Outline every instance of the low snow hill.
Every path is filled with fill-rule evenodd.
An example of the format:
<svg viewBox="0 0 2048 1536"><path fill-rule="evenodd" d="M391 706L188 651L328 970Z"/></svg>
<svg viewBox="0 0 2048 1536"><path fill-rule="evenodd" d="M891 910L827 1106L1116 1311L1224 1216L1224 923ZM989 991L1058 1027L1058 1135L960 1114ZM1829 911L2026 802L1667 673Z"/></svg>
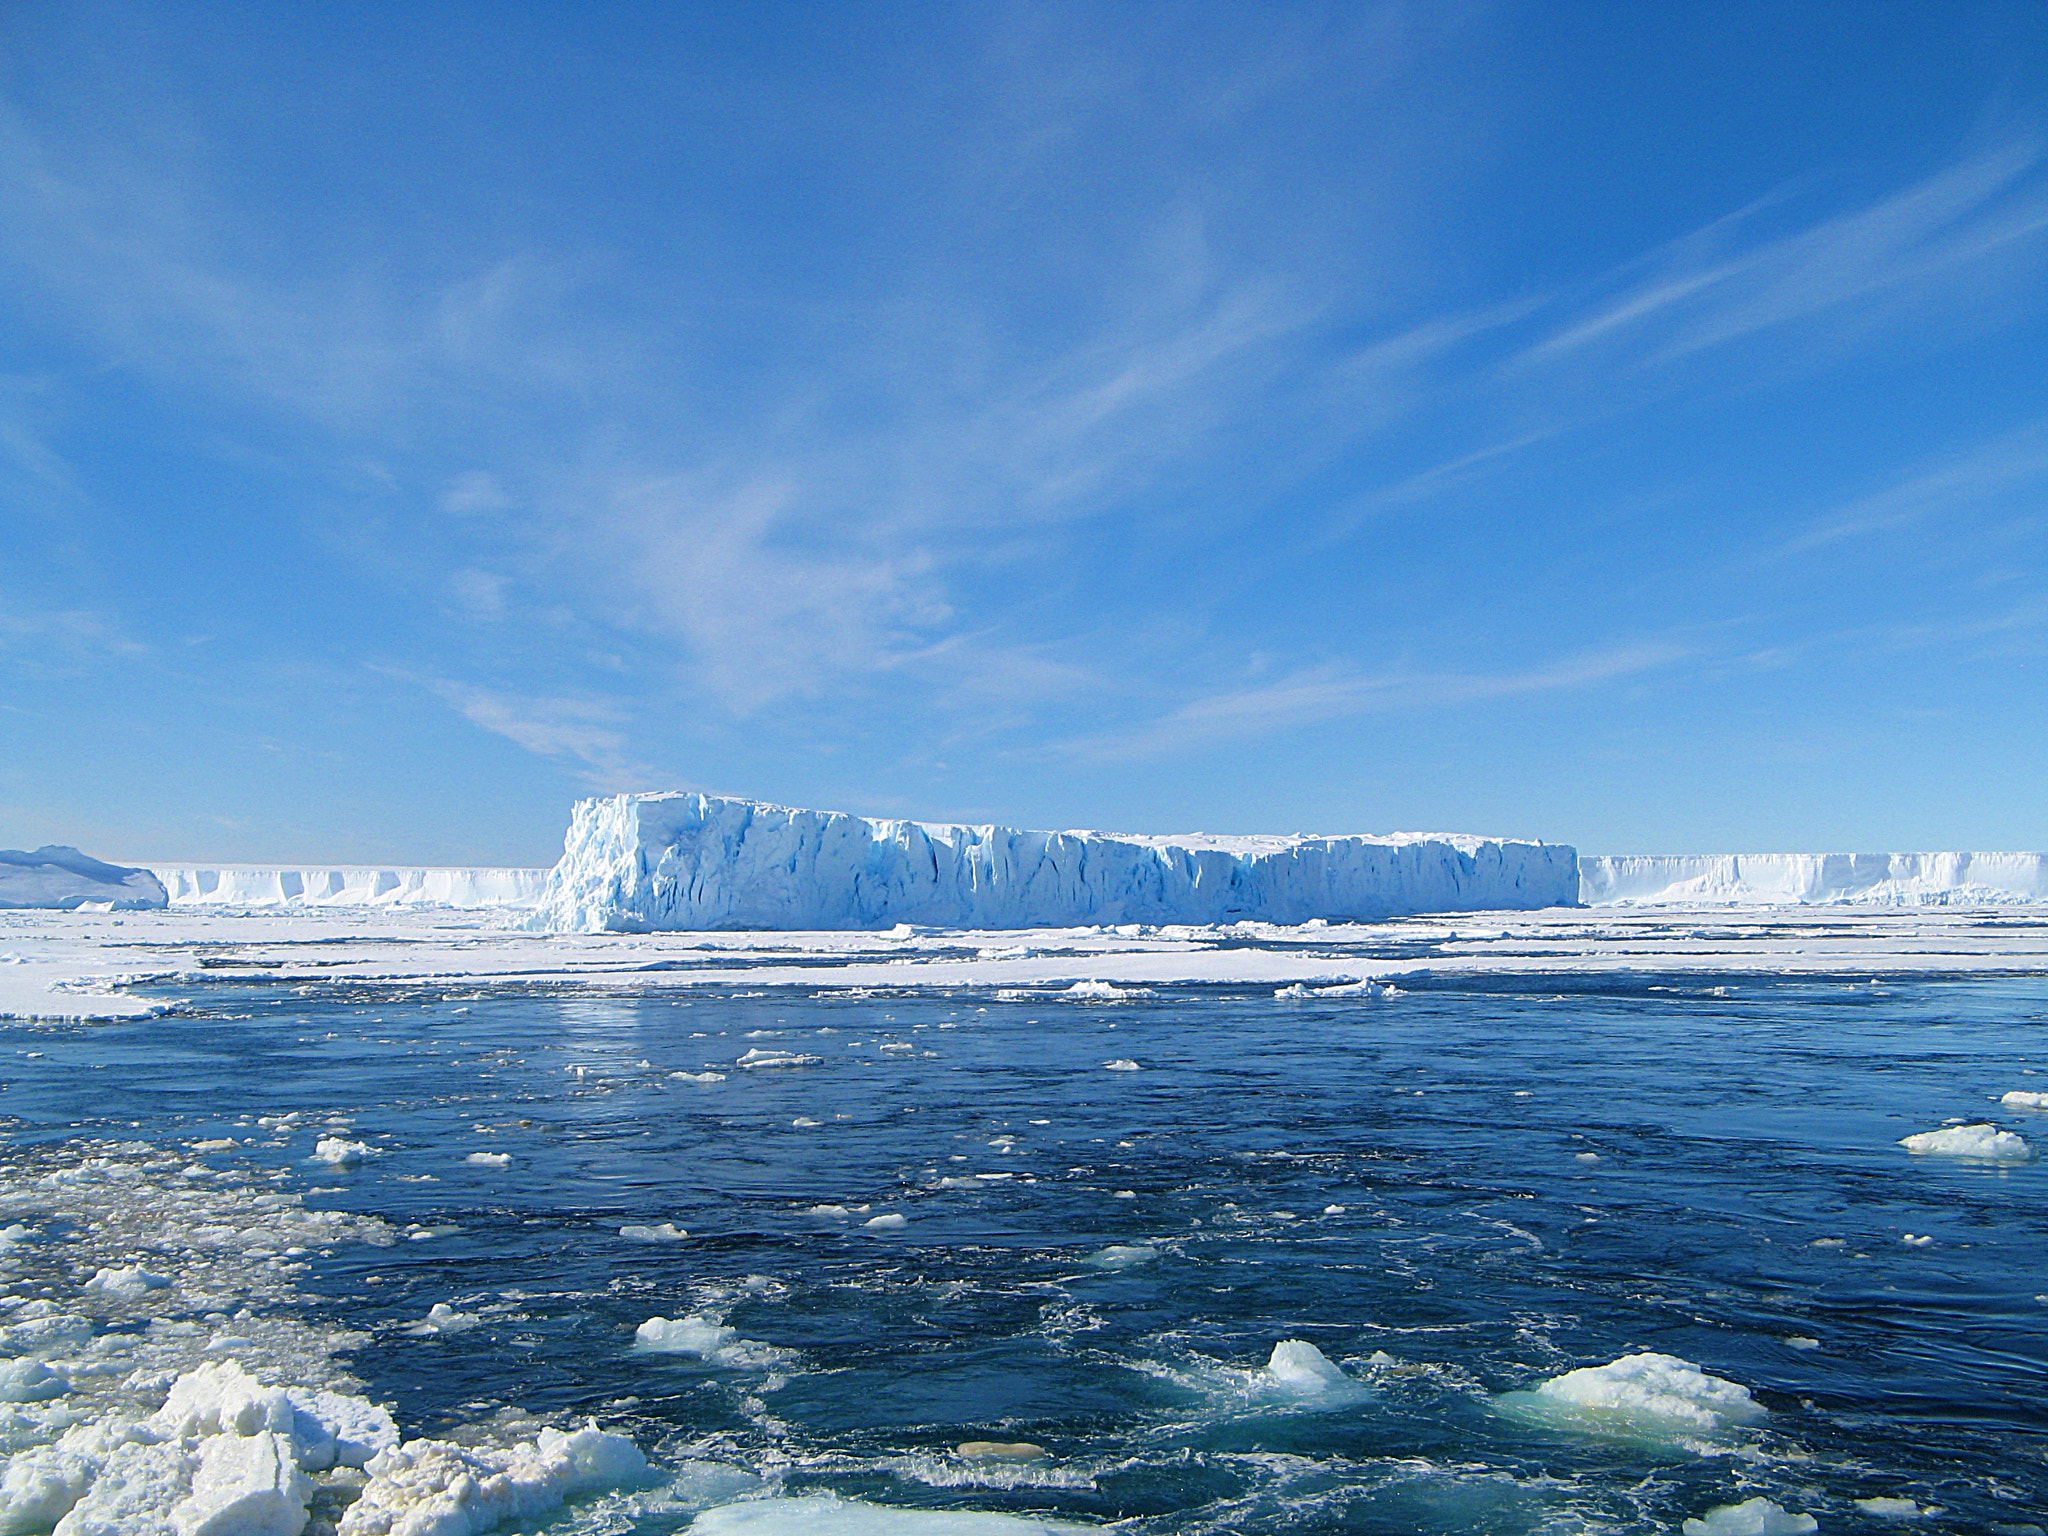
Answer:
<svg viewBox="0 0 2048 1536"><path fill-rule="evenodd" d="M109 864L66 845L46 845L32 851L0 849L0 908L133 910L165 907L167 891L149 869Z"/></svg>
<svg viewBox="0 0 2048 1536"><path fill-rule="evenodd" d="M692 793L672 792L590 799L576 804L561 861L549 876L533 924L552 932L879 929L902 923L972 930L1136 923L1211 924L1247 920L1292 923L1436 912L1539 908L1576 902L1580 879L1575 850L1562 845L1446 834L1211 836L1162 836L1044 831L878 819Z"/></svg>
<svg viewBox="0 0 2048 1536"><path fill-rule="evenodd" d="M1934 906L2048 902L2048 854L2032 852L1929 852L1880 854L1771 854L1586 856L1579 859L1580 900L1588 906L1723 905L1751 906L1847 903L1901 906Z"/></svg>

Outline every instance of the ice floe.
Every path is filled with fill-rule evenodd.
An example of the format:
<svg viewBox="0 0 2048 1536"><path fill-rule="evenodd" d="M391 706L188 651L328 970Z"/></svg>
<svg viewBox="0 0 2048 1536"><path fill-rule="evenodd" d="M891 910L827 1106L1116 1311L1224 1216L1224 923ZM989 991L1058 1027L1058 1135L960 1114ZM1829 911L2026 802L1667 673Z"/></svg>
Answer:
<svg viewBox="0 0 2048 1536"><path fill-rule="evenodd" d="M2009 1090L2002 1095L2000 1102L2005 1106L2032 1109L2048 1109L2048 1092L2024 1090Z"/></svg>
<svg viewBox="0 0 2048 1536"><path fill-rule="evenodd" d="M649 1478L645 1457L630 1438L604 1432L593 1423L570 1433L543 1427L533 1439L504 1448L473 1447L420 1438L379 1453L368 1465L369 1480L339 1522L337 1536L479 1536L507 1522L549 1514L577 1495L623 1487Z"/></svg>
<svg viewBox="0 0 2048 1536"><path fill-rule="evenodd" d="M688 1355L718 1366L738 1369L783 1367L796 1359L795 1353L760 1341L741 1337L737 1330L710 1315L694 1314L681 1318L650 1317L636 1329L634 1348L644 1353Z"/></svg>
<svg viewBox="0 0 2048 1536"><path fill-rule="evenodd" d="M1681 1442L1696 1437L1713 1437L1740 1426L1762 1422L1769 1414L1744 1385L1704 1373L1697 1365L1668 1354L1643 1352L1623 1356L1606 1365L1576 1369L1544 1382L1532 1390L1506 1393L1495 1399L1496 1406L1516 1416L1531 1417L1563 1427Z"/></svg>
<svg viewBox="0 0 2048 1536"><path fill-rule="evenodd" d="M688 1237L688 1231L669 1221L653 1225L637 1224L622 1225L618 1230L618 1236L631 1241L646 1243L662 1243L679 1241Z"/></svg>
<svg viewBox="0 0 2048 1536"><path fill-rule="evenodd" d="M1914 1519L1930 1512L1924 1509L1913 1499L1889 1496L1878 1496L1854 1500L1854 1506L1860 1513L1881 1519Z"/></svg>
<svg viewBox="0 0 2048 1536"><path fill-rule="evenodd" d="M1899 1144L1913 1154L2000 1161L2021 1161L2031 1157L2031 1149L2024 1137L1986 1122L1944 1128L1910 1135L1901 1139Z"/></svg>
<svg viewBox="0 0 2048 1536"><path fill-rule="evenodd" d="M1715 1507L1701 1517L1686 1518L1682 1526L1683 1536L1808 1536L1818 1530L1818 1522L1809 1514L1789 1512L1767 1498L1755 1497L1737 1504Z"/></svg>
<svg viewBox="0 0 2048 1536"><path fill-rule="evenodd" d="M1370 1390L1347 1375L1314 1344L1299 1340L1287 1340L1276 1344L1262 1373L1260 1385L1292 1398L1328 1404L1359 1401L1371 1395Z"/></svg>
<svg viewBox="0 0 2048 1536"><path fill-rule="evenodd" d="M1150 1263L1159 1256L1159 1249L1150 1245L1119 1245L1108 1245L1088 1256L1085 1262L1093 1267L1114 1270L1124 1269Z"/></svg>
<svg viewBox="0 0 2048 1536"><path fill-rule="evenodd" d="M1077 1536L1100 1531L1100 1527L1015 1515L966 1511L934 1511L893 1508L820 1495L768 1498L720 1506L700 1513L688 1529L692 1536Z"/></svg>
<svg viewBox="0 0 2048 1536"><path fill-rule="evenodd" d="M320 1138L315 1145L311 1160L339 1168L349 1168L358 1166L374 1153L374 1149L362 1141L351 1141L341 1137L330 1136Z"/></svg>

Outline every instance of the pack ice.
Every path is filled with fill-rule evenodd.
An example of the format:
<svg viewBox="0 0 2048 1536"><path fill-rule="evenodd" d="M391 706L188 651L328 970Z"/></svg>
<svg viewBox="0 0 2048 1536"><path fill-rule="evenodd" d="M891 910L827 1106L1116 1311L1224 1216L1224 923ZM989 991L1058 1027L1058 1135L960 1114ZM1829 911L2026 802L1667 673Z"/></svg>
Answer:
<svg viewBox="0 0 2048 1536"><path fill-rule="evenodd" d="M1576 901L1579 878L1575 851L1567 846L1456 835L1148 836L881 820L694 793L666 792L584 800L575 806L562 860L549 876L534 926L556 932L752 929L834 930L887 928L899 923L981 929L1136 923L1214 924L1249 919L1283 923L1449 911L1542 908Z"/></svg>
<svg viewBox="0 0 2048 1536"><path fill-rule="evenodd" d="M149 870L108 864L65 845L46 845L32 851L0 849L0 908L77 909L90 903L109 911L162 908L167 899L164 887Z"/></svg>
<svg viewBox="0 0 2048 1536"><path fill-rule="evenodd" d="M1580 900L1589 905L1795 905L1858 903L1893 906L1934 906L2048 902L2048 854L2033 852L1860 853L1584 856L1579 860Z"/></svg>

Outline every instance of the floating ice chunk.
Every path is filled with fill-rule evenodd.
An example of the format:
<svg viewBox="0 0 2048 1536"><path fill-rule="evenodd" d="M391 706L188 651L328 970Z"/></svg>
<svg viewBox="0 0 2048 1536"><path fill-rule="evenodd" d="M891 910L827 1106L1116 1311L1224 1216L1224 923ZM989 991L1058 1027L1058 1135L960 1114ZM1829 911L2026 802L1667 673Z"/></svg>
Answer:
<svg viewBox="0 0 2048 1536"><path fill-rule="evenodd" d="M307 1504L315 1484L296 1464L288 1437L267 1431L248 1436L221 1434L202 1441L190 1496L170 1510L170 1523L179 1536L298 1536L307 1520Z"/></svg>
<svg viewBox="0 0 2048 1536"><path fill-rule="evenodd" d="M432 1337L461 1333L477 1326L483 1321L479 1315L458 1310L448 1303L434 1303L426 1317L408 1327L405 1332L414 1337Z"/></svg>
<svg viewBox="0 0 2048 1536"><path fill-rule="evenodd" d="M1043 1447L1031 1442L1003 1442L976 1440L959 1443L955 1452L964 1459L989 1461L1026 1462L1045 1459L1047 1454Z"/></svg>
<svg viewBox="0 0 2048 1536"><path fill-rule="evenodd" d="M819 1063L823 1058L812 1054L752 1048L737 1059L736 1065L744 1069L804 1066Z"/></svg>
<svg viewBox="0 0 2048 1536"><path fill-rule="evenodd" d="M0 1361L0 1403L19 1404L44 1402L70 1391L70 1383L64 1376L52 1370L41 1361L27 1357Z"/></svg>
<svg viewBox="0 0 2048 1536"><path fill-rule="evenodd" d="M1077 981L1056 995L1066 1000L1083 1001L1116 1001L1134 998L1145 998L1157 995L1152 989L1141 987L1119 987L1112 983L1097 980Z"/></svg>
<svg viewBox="0 0 2048 1536"><path fill-rule="evenodd" d="M316 1143L311 1160L341 1168L358 1167L368 1157L374 1155L374 1150L365 1143L338 1137L322 1137Z"/></svg>
<svg viewBox="0 0 2048 1536"><path fill-rule="evenodd" d="M724 1505L700 1513L688 1529L689 1536L1085 1536L1099 1536L1100 1527L987 1512L905 1510L816 1495L768 1498Z"/></svg>
<svg viewBox="0 0 2048 1536"><path fill-rule="evenodd" d="M418 1439L381 1452L368 1463L369 1481L341 1518L337 1536L477 1536L507 1522L551 1513L570 1497L631 1485L648 1477L645 1458L629 1438L603 1433L593 1424L572 1434L544 1428L534 1441L503 1450L462 1447L446 1441Z"/></svg>
<svg viewBox="0 0 2048 1536"><path fill-rule="evenodd" d="M1782 1341L1787 1347L1801 1351L1813 1351L1821 1348L1821 1340L1808 1336L1793 1335L1785 1337Z"/></svg>
<svg viewBox="0 0 2048 1536"><path fill-rule="evenodd" d="M41 1447L15 1455L0 1476L0 1536L16 1536L50 1529L80 1500L92 1482L97 1468L95 1460L61 1447Z"/></svg>
<svg viewBox="0 0 2048 1536"><path fill-rule="evenodd" d="M2025 1160L2031 1156L2031 1148L2022 1136L1987 1123L1977 1123L1919 1133L1902 1138L1899 1143L1915 1155L1933 1155L2003 1161Z"/></svg>
<svg viewBox="0 0 2048 1536"><path fill-rule="evenodd" d="M807 1208L804 1214L828 1219L849 1220L853 1213L847 1206L836 1204L817 1204Z"/></svg>
<svg viewBox="0 0 2048 1536"><path fill-rule="evenodd" d="M146 1536L176 1529L167 1524L168 1512L188 1498L201 1459L181 1442L155 1443L144 1440L131 1440L105 1447L105 1456L88 1488L54 1529L61 1536Z"/></svg>
<svg viewBox="0 0 2048 1536"><path fill-rule="evenodd" d="M2034 1109L2048 1109L2048 1092L2021 1090L2010 1090L2002 1095L2000 1102L2005 1106Z"/></svg>
<svg viewBox="0 0 2048 1536"><path fill-rule="evenodd" d="M1881 1496L1855 1500L1854 1507L1864 1514L1883 1519L1907 1519L1916 1518L1926 1513L1914 1500L1896 1497Z"/></svg>
<svg viewBox="0 0 2048 1536"><path fill-rule="evenodd" d="M711 1317L697 1314L678 1319L653 1316L637 1327L634 1348L647 1353L692 1355L719 1366L738 1368L783 1365L795 1357L790 1353L760 1341L741 1338L737 1331Z"/></svg>
<svg viewBox="0 0 2048 1536"><path fill-rule="evenodd" d="M200 1154L208 1154L230 1150L238 1144L234 1138L215 1138L195 1141L190 1144L193 1152Z"/></svg>
<svg viewBox="0 0 2048 1536"><path fill-rule="evenodd" d="M1119 1058L1107 1061L1103 1064L1106 1069L1113 1071L1136 1071L1141 1070L1140 1063L1127 1058Z"/></svg>
<svg viewBox="0 0 2048 1536"><path fill-rule="evenodd" d="M168 1287L173 1283L171 1277L155 1273L136 1266L101 1267L82 1289L125 1299L136 1299L153 1290Z"/></svg>
<svg viewBox="0 0 2048 1536"><path fill-rule="evenodd" d="M633 1241L647 1243L658 1243L678 1241L688 1237L688 1231L670 1222L664 1222L657 1225L630 1224L621 1226L618 1230L620 1237Z"/></svg>
<svg viewBox="0 0 2048 1536"><path fill-rule="evenodd" d="M907 1218L900 1213L885 1213L871 1218L864 1223L865 1227L872 1230L891 1230L903 1228L907 1225Z"/></svg>
<svg viewBox="0 0 2048 1536"><path fill-rule="evenodd" d="M379 1452L398 1445L400 1436L389 1409L363 1398L329 1391L291 1388L286 1391L295 1409L294 1436L301 1446L300 1464L310 1471L320 1471L331 1465L361 1468ZM332 1449L326 1457L318 1450L323 1436Z"/></svg>
<svg viewBox="0 0 2048 1536"><path fill-rule="evenodd" d="M467 1155L464 1160L468 1164L502 1169L509 1167L512 1160L510 1153L474 1152Z"/></svg>
<svg viewBox="0 0 2048 1536"><path fill-rule="evenodd" d="M1300 1000L1319 998L1387 998L1402 995L1396 987L1371 981L1356 981L1313 987L1300 983L1277 989L1274 994L1277 999Z"/></svg>
<svg viewBox="0 0 2048 1536"><path fill-rule="evenodd" d="M172 1385L163 1405L146 1423L153 1433L169 1438L189 1438L222 1434L248 1436L267 1431L290 1435L295 1427L296 1406L285 1389L265 1386L234 1359L201 1365L180 1375Z"/></svg>
<svg viewBox="0 0 2048 1536"><path fill-rule="evenodd" d="M1660 1439L1717 1433L1767 1418L1767 1410L1740 1384L1706 1374L1691 1363L1670 1355L1646 1352L1624 1356L1604 1366L1581 1368L1544 1382L1532 1391L1503 1394L1495 1403L1506 1409L1607 1432L1633 1433Z"/></svg>
<svg viewBox="0 0 2048 1536"><path fill-rule="evenodd" d="M1367 1389L1350 1378L1314 1345L1305 1341L1287 1340L1276 1344L1262 1373L1261 1385L1292 1397L1330 1402L1358 1400L1370 1395Z"/></svg>
<svg viewBox="0 0 2048 1536"><path fill-rule="evenodd" d="M1132 1267L1152 1262L1159 1256L1156 1248L1150 1245L1109 1245L1088 1256L1085 1262L1094 1267L1114 1270Z"/></svg>
<svg viewBox="0 0 2048 1536"><path fill-rule="evenodd" d="M727 1074L715 1071L695 1073L676 1071L668 1074L670 1079L704 1084L726 1081Z"/></svg>
<svg viewBox="0 0 2048 1536"><path fill-rule="evenodd" d="M1818 1523L1810 1514L1792 1514L1768 1499L1755 1497L1738 1504L1714 1507L1703 1517L1686 1518L1682 1527L1684 1536L1806 1536L1818 1530Z"/></svg>

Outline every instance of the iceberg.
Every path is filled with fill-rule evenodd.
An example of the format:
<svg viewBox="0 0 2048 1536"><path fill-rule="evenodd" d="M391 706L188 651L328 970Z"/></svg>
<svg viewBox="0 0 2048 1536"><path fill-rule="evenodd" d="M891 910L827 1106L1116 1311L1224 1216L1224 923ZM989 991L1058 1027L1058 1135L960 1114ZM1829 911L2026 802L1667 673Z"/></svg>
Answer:
<svg viewBox="0 0 2048 1536"><path fill-rule="evenodd" d="M1791 1513L1768 1499L1756 1496L1738 1504L1714 1507L1703 1517L1689 1517L1682 1524L1683 1536L1809 1536L1818 1530L1818 1522L1809 1514Z"/></svg>
<svg viewBox="0 0 2048 1536"><path fill-rule="evenodd" d="M1915 1155L1933 1155L2001 1161L2022 1161L2031 1158L2031 1147L2024 1137L1987 1123L1974 1123L1913 1134L1901 1139L1899 1144Z"/></svg>
<svg viewBox="0 0 2048 1536"><path fill-rule="evenodd" d="M545 869L488 867L265 866L224 864L208 866L154 865L147 871L161 886L170 906L236 908L372 907L377 908L443 907L457 909L526 909L538 903L549 872Z"/></svg>
<svg viewBox="0 0 2048 1536"><path fill-rule="evenodd" d="M1672 905L1799 905L1857 903L1891 906L1949 906L2048 902L2048 853L2026 852L1860 853L1582 856L1579 860L1579 900L1587 906Z"/></svg>
<svg viewBox="0 0 2048 1536"><path fill-rule="evenodd" d="M104 863L66 845L46 845L32 851L0 849L0 908L135 910L163 908L167 902L166 888L149 869Z"/></svg>
<svg viewBox="0 0 2048 1536"><path fill-rule="evenodd" d="M1149 836L881 820L694 793L662 792L586 799L575 806L562 860L548 876L532 926L550 932L887 929L902 924L989 930L1140 923L1215 924L1252 920L1293 924L1315 919L1373 919L1424 912L1525 909L1575 904L1580 881L1575 850L1563 845L1447 834L1210 836Z"/></svg>
<svg viewBox="0 0 2048 1536"><path fill-rule="evenodd" d="M1715 1435L1768 1418L1767 1411L1743 1385L1705 1373L1696 1364L1655 1351L1629 1354L1602 1366L1573 1369L1530 1390L1503 1394L1495 1400L1497 1406L1513 1414L1567 1427L1659 1440Z"/></svg>

